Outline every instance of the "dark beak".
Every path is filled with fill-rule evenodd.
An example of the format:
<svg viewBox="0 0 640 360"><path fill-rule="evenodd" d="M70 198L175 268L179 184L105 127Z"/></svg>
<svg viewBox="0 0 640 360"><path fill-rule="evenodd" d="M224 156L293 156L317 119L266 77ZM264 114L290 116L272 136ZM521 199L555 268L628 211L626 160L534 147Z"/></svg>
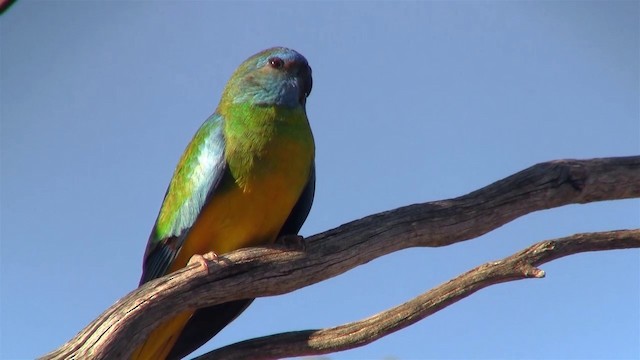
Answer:
<svg viewBox="0 0 640 360"><path fill-rule="evenodd" d="M306 103L306 98L310 95L312 88L312 71L310 67L305 63L300 69L298 75L300 82L300 89L299 100L300 104L305 105Z"/></svg>

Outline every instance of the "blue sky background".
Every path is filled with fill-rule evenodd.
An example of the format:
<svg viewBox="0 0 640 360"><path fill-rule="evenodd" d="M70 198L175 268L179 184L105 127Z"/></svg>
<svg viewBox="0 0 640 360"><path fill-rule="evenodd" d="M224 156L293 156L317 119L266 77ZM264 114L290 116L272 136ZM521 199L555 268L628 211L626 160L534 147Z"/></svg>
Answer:
<svg viewBox="0 0 640 360"><path fill-rule="evenodd" d="M146 241L176 162L193 133L216 106L223 86L237 65L252 54L277 44L292 47L306 56L313 68L314 88L307 109L316 138L318 183L314 207L301 233L311 235L375 212L410 204L460 196L539 162L557 159L637 155L640 151L639 2L260 2L20 1L0 18L1 66L1 359L29 359L60 346L114 302L137 286ZM547 278L504 284L485 289L417 324L362 348L331 355L332 359L387 358L474 359L636 359L640 357L640 251L634 250L575 255L543 266ZM198 353L243 339L277 332L332 326L365 317L403 302L477 265L504 257L541 240L585 232L639 227L640 201L627 200L571 206L530 214L477 239L445 248L408 249L379 259L339 277L283 296L261 299Z"/></svg>

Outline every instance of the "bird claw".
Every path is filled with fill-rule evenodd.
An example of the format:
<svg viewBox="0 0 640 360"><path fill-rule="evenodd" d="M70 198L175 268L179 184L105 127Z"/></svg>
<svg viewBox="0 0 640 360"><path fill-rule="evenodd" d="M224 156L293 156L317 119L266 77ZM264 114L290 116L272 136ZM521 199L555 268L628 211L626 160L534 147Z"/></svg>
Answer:
<svg viewBox="0 0 640 360"><path fill-rule="evenodd" d="M302 251L306 250L306 243L304 237L300 235L289 234L287 235L283 235L276 239L276 244L281 245L290 250Z"/></svg>
<svg viewBox="0 0 640 360"><path fill-rule="evenodd" d="M209 273L209 262L218 260L218 255L214 252L212 251L207 253L200 255L202 254L196 254L191 257L187 265L196 264L196 263L201 264Z"/></svg>

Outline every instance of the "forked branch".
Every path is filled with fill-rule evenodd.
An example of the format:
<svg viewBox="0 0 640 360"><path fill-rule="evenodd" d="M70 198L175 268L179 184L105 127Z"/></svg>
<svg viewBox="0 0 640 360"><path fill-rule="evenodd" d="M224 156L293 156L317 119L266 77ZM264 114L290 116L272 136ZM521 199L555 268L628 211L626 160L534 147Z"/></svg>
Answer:
<svg viewBox="0 0 640 360"><path fill-rule="evenodd" d="M559 239L543 241L504 259L479 266L403 304L362 320L327 329L309 330L277 334L244 341L226 346L195 358L195 360L242 359L273 359L296 356L325 354L360 347L413 324L485 287L505 282L529 278L542 278L546 273L536 267L542 264L566 256L583 252L635 248L640 248L640 230L622 230L608 232L579 234Z"/></svg>
<svg viewBox="0 0 640 360"><path fill-rule="evenodd" d="M474 192L454 199L412 205L372 215L308 238L306 251L291 251L275 248L249 248L222 255L217 261L209 262L208 271L202 266L193 265L148 283L119 300L66 344L43 357L47 359L85 358L100 359L128 358L132 350L161 322L185 310L208 306L233 300L281 294L333 277L376 258L404 248L445 246L477 237L528 213L570 204L640 197L640 156L583 160L560 160L538 164Z"/></svg>

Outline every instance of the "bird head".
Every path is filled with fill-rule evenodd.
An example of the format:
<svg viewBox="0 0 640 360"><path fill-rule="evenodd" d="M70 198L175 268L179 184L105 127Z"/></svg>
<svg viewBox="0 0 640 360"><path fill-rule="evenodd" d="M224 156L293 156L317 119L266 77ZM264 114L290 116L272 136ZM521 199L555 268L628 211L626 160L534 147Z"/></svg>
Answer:
<svg viewBox="0 0 640 360"><path fill-rule="evenodd" d="M227 84L223 94L223 101L229 101L233 103L248 103L259 106L266 106L305 107L306 99L312 90L312 81L311 70L306 59L300 54L294 50L282 47L275 47L260 52L250 57L238 67Z"/></svg>

